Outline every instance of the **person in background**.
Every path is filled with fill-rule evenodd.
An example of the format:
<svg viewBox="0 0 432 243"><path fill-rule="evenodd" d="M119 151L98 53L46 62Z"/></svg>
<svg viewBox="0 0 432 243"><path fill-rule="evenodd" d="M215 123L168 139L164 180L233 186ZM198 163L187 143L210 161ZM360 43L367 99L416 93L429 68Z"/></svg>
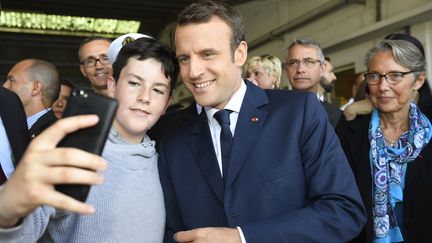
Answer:
<svg viewBox="0 0 432 243"><path fill-rule="evenodd" d="M336 130L339 136L343 148L353 171L368 214L368 220L362 232L353 242L421 242L429 238L432 223L429 219L432 214L432 198L429 193L425 193L432 187L432 145L430 141L432 134L432 127L429 120L412 100L413 93L421 88L425 80L425 60L419 49L410 42L402 40L381 40L374 48L367 52L365 64L368 70L364 75L370 91L370 99L373 105L372 114L358 115L351 121L341 120Z"/></svg>
<svg viewBox="0 0 432 243"><path fill-rule="evenodd" d="M77 150L57 149L57 155L41 160L36 152L35 158L26 156L8 182L0 190L0 241L27 242L147 242L162 242L165 223L165 212L163 195L158 173L157 154L153 143L145 133L165 111L171 100L171 88L175 86L179 69L175 54L170 48L156 40L148 38L140 38L123 46L113 66L114 76L108 79L108 95L118 100L118 109L102 154L109 166L104 172L104 183L94 170L104 168L93 155L87 162L89 155ZM101 184L91 188L86 202L92 206L81 204L54 190L54 185L63 183L82 184ZM61 138L69 122L77 119L67 118L54 125L60 134L43 137L44 140L53 139L49 146L40 145L40 140L29 146L31 151L39 147L42 151L39 156L51 154L53 147ZM95 213L90 217L68 211L89 212ZM88 121L79 126L90 125ZM74 161L69 157L75 155Z"/></svg>
<svg viewBox="0 0 432 243"><path fill-rule="evenodd" d="M422 111L428 118L430 121L432 118L432 92L429 85L428 80L426 79L423 85L417 92L418 92L418 98L417 102L418 106ZM385 39L404 40L409 42L415 45L420 51L424 58L426 58L424 48L420 41L416 38L408 34L400 33L397 33L386 36Z"/></svg>
<svg viewBox="0 0 432 243"><path fill-rule="evenodd" d="M20 160L30 140L26 120L26 116L21 102L18 96L13 92L1 86L0 87L0 160L0 186L10 177L13 172L15 167Z"/></svg>
<svg viewBox="0 0 432 243"><path fill-rule="evenodd" d="M290 83L294 90L305 91L311 92L316 95L318 99L320 98L318 92L319 83L324 74L324 55L320 47L319 43L312 39L308 38L298 38L288 48L287 58L285 72ZM336 106L325 101L320 101L327 114L327 118L335 128L342 114L341 110Z"/></svg>
<svg viewBox="0 0 432 243"><path fill-rule="evenodd" d="M281 77L282 67L281 61L277 57L269 55L263 55L259 56L255 56L249 59L246 64L244 69L246 70L246 78L254 83L258 86L263 89L278 89L280 85L281 81Z"/></svg>
<svg viewBox="0 0 432 243"><path fill-rule="evenodd" d="M358 86L356 85L353 86L353 91L356 90L355 96L352 98L353 102L345 107L343 111L343 115L345 119L349 121L354 119L355 118L357 114L370 114L373 108L373 105L369 98L370 98L370 93L369 88L367 83L364 79L364 73L362 73L363 79L356 79L358 80L356 81L361 80L361 82ZM415 91L414 93L419 93Z"/></svg>
<svg viewBox="0 0 432 243"><path fill-rule="evenodd" d="M364 79L364 72L359 74L358 74L356 79L353 85L352 86L352 97L350 98L349 99L346 104L345 104L339 109L344 110L348 107L348 106L356 101L362 100L362 99L366 98L365 93L367 85L367 84Z"/></svg>
<svg viewBox="0 0 432 243"><path fill-rule="evenodd" d="M107 82L110 77L112 77L113 72L112 69L112 65L109 60L108 55L108 50L111 43L111 40L107 38L98 36L93 36L85 39L81 42L78 53L80 64L80 70L82 74L90 83L90 85L95 93L107 95Z"/></svg>
<svg viewBox="0 0 432 243"><path fill-rule="evenodd" d="M428 84L428 80L425 79L425 81L423 85L420 89L413 92L413 100L417 103L419 107L422 111L428 118L428 119L432 119L432 96L430 88ZM363 114L370 114L372 110L373 106L372 102L368 98L363 100L354 102L354 103L348 106L344 112L345 119L350 120L355 119L356 115ZM385 39L403 40L409 42L418 48L421 54L425 57L425 54L423 46L420 41L416 38L410 35L401 33L386 35Z"/></svg>
<svg viewBox="0 0 432 243"><path fill-rule="evenodd" d="M74 87L74 85L69 81L61 77L60 82L61 86L59 95L52 105L52 109L56 117L59 119L61 118L65 109L70 95Z"/></svg>
<svg viewBox="0 0 432 243"><path fill-rule="evenodd" d="M59 75L56 67L52 64L46 61L37 59L26 59L15 64L9 72L6 81L3 86L16 93L19 97L23 105L27 119L27 124L29 131L30 137L33 138L57 120L51 108L51 106L58 96L60 89Z"/></svg>
<svg viewBox="0 0 432 243"><path fill-rule="evenodd" d="M242 78L242 68L247 59L247 45L242 17L236 10L220 1L197 1L185 8L179 15L174 37L175 48L183 82L203 111L174 133L164 138L160 147L159 172L164 193L167 219L164 242L317 242L346 242L359 233L365 221L365 214L354 178L335 134L316 96L309 92L302 92L262 89Z"/></svg>
<svg viewBox="0 0 432 243"><path fill-rule="evenodd" d="M323 101L327 101L328 103L332 103L331 96L331 92L333 91L334 87L334 82L335 82L337 78L334 72L334 68L331 62L329 57L325 56L325 60L323 65L324 71L323 75L320 80L318 88L318 93L317 91L320 100Z"/></svg>

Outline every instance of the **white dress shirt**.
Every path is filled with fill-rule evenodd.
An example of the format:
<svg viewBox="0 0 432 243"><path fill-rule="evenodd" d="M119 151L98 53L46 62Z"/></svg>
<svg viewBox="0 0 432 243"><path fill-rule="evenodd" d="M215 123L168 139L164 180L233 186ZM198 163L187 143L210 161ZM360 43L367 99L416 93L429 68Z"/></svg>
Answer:
<svg viewBox="0 0 432 243"><path fill-rule="evenodd" d="M27 117L27 123L28 129L32 129L31 128L37 121L40 117L44 115L49 111L52 109L50 108L46 108L48 109L43 109L43 110L31 116Z"/></svg>
<svg viewBox="0 0 432 243"><path fill-rule="evenodd" d="M218 162L220 171L222 176L224 176L222 170L222 161L221 152L220 139L221 127L217 120L213 116L218 110L214 108L210 107L204 107L207 117L214 148ZM235 93L227 104L224 108L232 111L230 114L230 129L233 136L234 136L236 126L240 109L242 104L242 102L246 92L246 84L242 81L239 89Z"/></svg>

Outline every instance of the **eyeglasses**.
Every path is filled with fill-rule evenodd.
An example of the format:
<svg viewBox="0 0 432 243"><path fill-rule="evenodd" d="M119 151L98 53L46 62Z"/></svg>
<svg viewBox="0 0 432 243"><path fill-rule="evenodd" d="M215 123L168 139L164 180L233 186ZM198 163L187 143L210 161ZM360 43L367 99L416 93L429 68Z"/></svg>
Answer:
<svg viewBox="0 0 432 243"><path fill-rule="evenodd" d="M297 69L301 62L305 67L309 68L312 68L316 63L320 63L321 65L321 61L319 60L314 59L310 58L306 58L302 60L294 59L292 59L287 62L287 67L293 69Z"/></svg>
<svg viewBox="0 0 432 243"><path fill-rule="evenodd" d="M405 75L415 72L416 71L410 71L406 72L391 72L381 75L383 74L375 73L365 73L364 76L367 83L374 85L374 84L378 84L382 77L384 77L386 81L390 84L394 85L400 83Z"/></svg>
<svg viewBox="0 0 432 243"><path fill-rule="evenodd" d="M82 61L81 64L85 67L92 67L96 65L98 61L103 65L107 64L111 64L110 63L108 56L103 55L98 58L95 58L91 57Z"/></svg>

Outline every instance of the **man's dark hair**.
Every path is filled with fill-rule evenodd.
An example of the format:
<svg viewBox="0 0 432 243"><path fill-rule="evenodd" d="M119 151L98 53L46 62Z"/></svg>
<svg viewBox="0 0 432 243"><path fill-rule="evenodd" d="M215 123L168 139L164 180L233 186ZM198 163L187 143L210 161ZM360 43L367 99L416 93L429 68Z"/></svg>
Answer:
<svg viewBox="0 0 432 243"><path fill-rule="evenodd" d="M232 58L235 51L239 45L241 41L245 41L245 29L243 19L239 12L234 9L230 6L220 1L204 0L193 3L184 9L178 16L177 22L177 26L182 26L190 24L208 23L212 17L217 17L224 21L231 29L232 33L230 44L231 49L232 53Z"/></svg>
<svg viewBox="0 0 432 243"><path fill-rule="evenodd" d="M129 43L122 48L119 53L116 60L113 64L113 76L116 83L120 75L121 70L126 66L130 58L134 58L142 61L151 58L162 64L162 71L166 78L170 80L170 96L172 93L172 91L176 84L178 76L179 70L179 66L174 51L168 47L168 46L157 40L149 38L141 38Z"/></svg>
<svg viewBox="0 0 432 243"><path fill-rule="evenodd" d="M112 42L112 40L108 38L100 36L90 36L82 40L79 47L78 52L79 61L81 62L82 61L81 52L82 47L88 43L93 41L102 40L106 41L110 43Z"/></svg>
<svg viewBox="0 0 432 243"><path fill-rule="evenodd" d="M60 79L60 83L61 85L65 85L73 89L75 86L72 82L66 79L61 77Z"/></svg>

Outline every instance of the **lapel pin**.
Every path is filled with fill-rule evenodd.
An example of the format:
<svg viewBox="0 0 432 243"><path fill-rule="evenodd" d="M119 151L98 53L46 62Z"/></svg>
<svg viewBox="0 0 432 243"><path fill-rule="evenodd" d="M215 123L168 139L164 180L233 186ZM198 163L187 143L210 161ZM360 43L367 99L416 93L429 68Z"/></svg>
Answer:
<svg viewBox="0 0 432 243"><path fill-rule="evenodd" d="M251 118L251 121L254 123L258 122L259 118L258 120L258 117L255 117L255 116Z"/></svg>

